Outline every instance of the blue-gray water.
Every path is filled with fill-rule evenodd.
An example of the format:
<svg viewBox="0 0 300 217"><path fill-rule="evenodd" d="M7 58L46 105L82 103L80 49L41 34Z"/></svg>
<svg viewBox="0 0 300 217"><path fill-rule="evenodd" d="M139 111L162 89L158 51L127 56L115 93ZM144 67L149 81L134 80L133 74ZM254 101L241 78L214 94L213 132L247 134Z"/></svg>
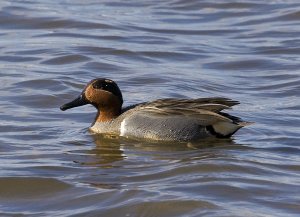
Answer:
<svg viewBox="0 0 300 217"><path fill-rule="evenodd" d="M199 1L195 0L145 1L47 0L42 1L2 0L0 6L0 216L143 216L147 217L170 216L300 216L300 150L299 146L300 130L300 1ZM61 113L59 106L77 96L87 81L97 77L106 77L117 81L123 92L126 105L158 98L173 97L191 98L213 96L229 97L242 102L230 112L256 124L240 130L231 140L204 141L198 147L188 147L184 144L152 144L141 141L113 140L91 135L87 130L95 115L93 107L87 106Z"/></svg>

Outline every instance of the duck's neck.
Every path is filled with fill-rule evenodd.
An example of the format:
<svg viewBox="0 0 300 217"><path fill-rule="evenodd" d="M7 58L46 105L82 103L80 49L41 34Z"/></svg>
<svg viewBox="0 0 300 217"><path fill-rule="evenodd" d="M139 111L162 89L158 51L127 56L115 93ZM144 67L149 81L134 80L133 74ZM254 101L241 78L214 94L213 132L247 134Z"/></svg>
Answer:
<svg viewBox="0 0 300 217"><path fill-rule="evenodd" d="M121 112L121 108L110 108L108 109L98 108L98 111L95 122L107 122L111 121L119 116Z"/></svg>

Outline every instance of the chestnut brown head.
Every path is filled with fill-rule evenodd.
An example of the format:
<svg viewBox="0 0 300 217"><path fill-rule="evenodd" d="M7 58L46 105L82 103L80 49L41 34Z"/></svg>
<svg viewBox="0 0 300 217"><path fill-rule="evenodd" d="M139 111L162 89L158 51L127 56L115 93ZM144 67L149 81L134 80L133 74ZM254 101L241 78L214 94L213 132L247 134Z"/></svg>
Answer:
<svg viewBox="0 0 300 217"><path fill-rule="evenodd" d="M97 108L99 110L106 109L114 107L115 108L121 109L122 103L123 105L123 100L121 92L119 88L115 82L109 79L102 78L98 78L93 80L88 83L82 92L79 97L78 97L74 100L61 106L60 109L64 111L75 107L82 106L87 104L91 104Z"/></svg>

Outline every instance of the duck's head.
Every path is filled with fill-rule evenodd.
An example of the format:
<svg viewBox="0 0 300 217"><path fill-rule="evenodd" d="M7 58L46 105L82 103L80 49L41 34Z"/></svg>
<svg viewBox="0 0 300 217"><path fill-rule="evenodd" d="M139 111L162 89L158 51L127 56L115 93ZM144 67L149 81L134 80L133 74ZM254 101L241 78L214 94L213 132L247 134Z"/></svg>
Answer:
<svg viewBox="0 0 300 217"><path fill-rule="evenodd" d="M117 84L113 81L109 79L102 78L98 78L93 80L88 83L80 95L74 100L61 106L60 109L63 111L76 107L85 105L90 104L97 108L99 112L100 112L104 119L110 119L110 116L117 116L120 114L123 101L122 95L120 90Z"/></svg>

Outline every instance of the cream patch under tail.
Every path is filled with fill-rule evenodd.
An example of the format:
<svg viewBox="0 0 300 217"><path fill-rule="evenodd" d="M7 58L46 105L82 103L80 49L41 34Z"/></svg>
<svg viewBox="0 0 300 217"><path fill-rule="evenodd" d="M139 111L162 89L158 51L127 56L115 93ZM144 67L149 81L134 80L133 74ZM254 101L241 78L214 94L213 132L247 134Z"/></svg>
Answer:
<svg viewBox="0 0 300 217"><path fill-rule="evenodd" d="M209 129L211 133L216 135L218 137L229 137L233 134L238 130L243 127L246 126L253 124L254 123L248 122L241 122L237 123L231 122L220 121L222 122L218 122L212 125L213 126Z"/></svg>

